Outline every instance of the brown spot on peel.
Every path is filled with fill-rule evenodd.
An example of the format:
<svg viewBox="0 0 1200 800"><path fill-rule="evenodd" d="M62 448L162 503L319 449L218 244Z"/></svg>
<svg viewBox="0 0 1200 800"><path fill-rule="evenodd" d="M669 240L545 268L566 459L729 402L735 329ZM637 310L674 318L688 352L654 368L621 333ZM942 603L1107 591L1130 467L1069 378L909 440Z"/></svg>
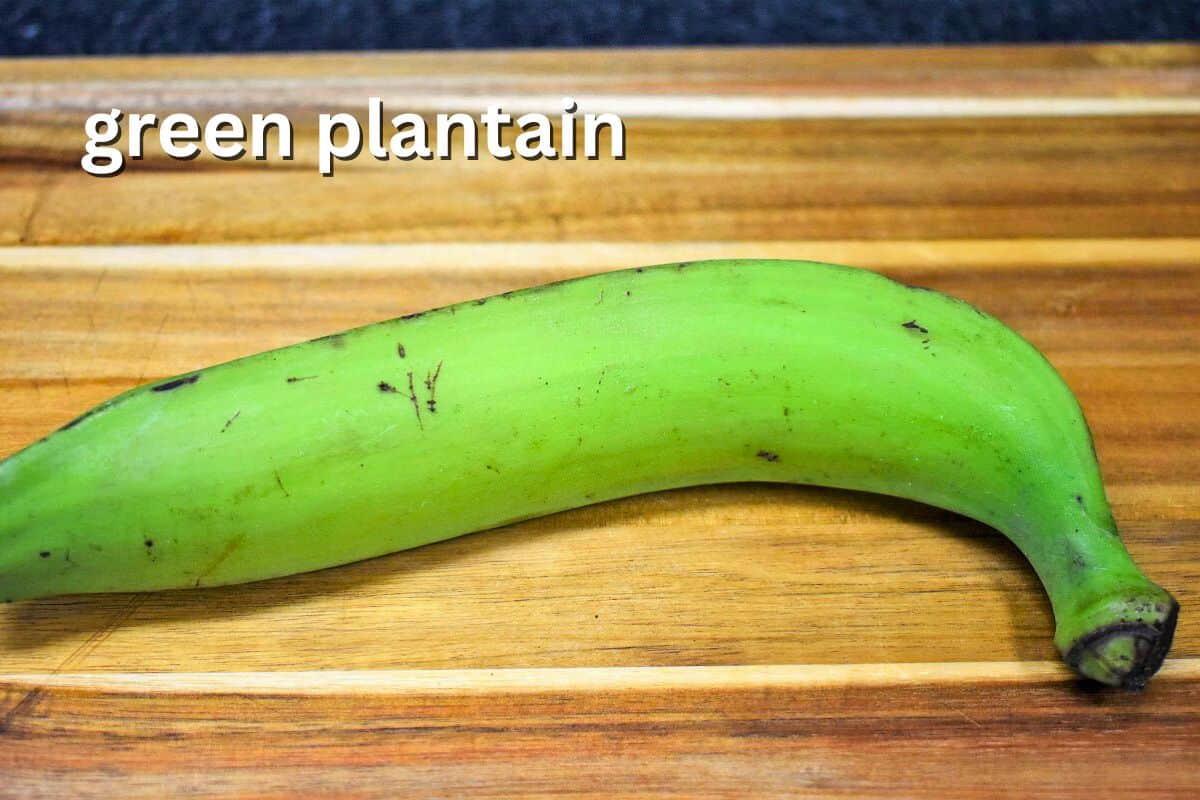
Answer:
<svg viewBox="0 0 1200 800"><path fill-rule="evenodd" d="M183 386L194 384L200 379L199 373L174 379L152 387L152 391L157 392L165 392L174 390Z"/></svg>
<svg viewBox="0 0 1200 800"><path fill-rule="evenodd" d="M198 588L202 581L210 575L239 548L246 538L246 534L242 533L229 540L217 558L207 566L195 580L193 585Z"/></svg>
<svg viewBox="0 0 1200 800"><path fill-rule="evenodd" d="M429 397L426 404L430 413L436 413L436 386L442 367L443 362L439 361L436 368L432 373L428 373L424 383L429 393Z"/></svg>
<svg viewBox="0 0 1200 800"><path fill-rule="evenodd" d="M345 336L342 332L321 337L313 341L318 342L323 342L336 349L341 349L345 347Z"/></svg>
<svg viewBox="0 0 1200 800"><path fill-rule="evenodd" d="M419 427L423 430L423 422L421 416L421 410L420 403L415 390L413 374L410 370L407 375L409 394L409 398L415 413Z"/></svg>

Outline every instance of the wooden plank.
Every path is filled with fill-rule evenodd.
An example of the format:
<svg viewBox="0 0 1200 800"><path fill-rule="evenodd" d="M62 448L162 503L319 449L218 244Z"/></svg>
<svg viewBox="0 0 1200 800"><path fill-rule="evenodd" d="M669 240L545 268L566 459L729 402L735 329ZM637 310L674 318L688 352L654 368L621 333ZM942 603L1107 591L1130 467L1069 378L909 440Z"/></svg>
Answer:
<svg viewBox="0 0 1200 800"><path fill-rule="evenodd" d="M998 797L1093 798L1098 788L1117 797L1182 798L1200 793L1200 771L1193 756L1200 743L1200 683L1195 662L1173 665L1142 695L1080 690L1063 674L1026 666L974 665L965 668L876 666L865 681L858 668L767 668L509 672L367 676L350 673L255 676L114 676L90 686L86 675L36 685L0 676L0 708L10 707L0 761L6 796L128 797L195 796L204 797L326 795L357 798L426 797L648 797Z"/></svg>
<svg viewBox="0 0 1200 800"><path fill-rule="evenodd" d="M1160 47L985 50L847 51L735 50L464 54L396 55L354 61L341 57L221 59L121 59L78 62L7 61L0 89L0 244L261 241L637 240L1027 237L1194 236L1200 209L1200 47ZM479 161L383 162L362 156L325 180L315 169L315 112L365 109L366 98L378 94L394 110L481 112L486 100L546 110L565 94L577 97L585 107L628 114L627 160L514 162ZM115 180L92 178L79 168L86 114L115 106L136 111L289 112L298 129L295 161L169 161L150 143L147 156Z"/></svg>
<svg viewBox="0 0 1200 800"><path fill-rule="evenodd" d="M50 124L61 131L57 139L36 124L17 139L46 141L47 145L0 145L0 160L8 162L0 192L0 244L29 244L254 241L400 241L885 239L1115 236L1194 236L1200 180L1200 116L1158 118L963 120L630 121L627 160L512 162L491 161L380 162L368 157L339 165L334 178L322 178L315 166L315 135L311 128L298 128L295 162L176 163L148 157L114 180L90 177L80 169L82 118ZM1152 203L1155 214L1140 213Z"/></svg>
<svg viewBox="0 0 1200 800"><path fill-rule="evenodd" d="M564 89L606 87L620 93L676 95L683 92L707 97L744 96L758 90L840 96L995 96L1018 93L1049 97L1194 96L1195 69L1200 68L1200 48L1194 44L1164 43L1155 45L1123 44L901 47L738 47L545 49L347 54L341 53L21 59L0 59L10 88L0 95L6 109L18 106L15 100L33 97L39 107L64 107L73 104L77 95L107 89L169 81L198 96L209 83L224 81L226 86L257 80L272 81L271 91L302 86L308 91L302 99L313 100L324 86L345 87L356 83L371 87L419 86L425 93L560 94Z"/></svg>
<svg viewBox="0 0 1200 800"><path fill-rule="evenodd" d="M0 611L0 671L209 670L879 662L1052 659L1051 622L1035 578L1013 549L997 535L967 520L913 504L809 487L729 486L673 492L605 504L344 568L242 587L149 595L59 599L11 605ZM1119 522L1139 562L1189 604L1200 565L1200 426L1194 413L1200 389L1190 377L1200 365L1200 240L931 242L721 243L473 245L81 248L0 249L0 454L10 453L107 397L142 381L419 309L606 268L718 255L803 255L875 266L898 279L953 292L1002 317L1044 349L1075 388L1092 423ZM1200 656L1200 628L1184 613L1174 654Z"/></svg>

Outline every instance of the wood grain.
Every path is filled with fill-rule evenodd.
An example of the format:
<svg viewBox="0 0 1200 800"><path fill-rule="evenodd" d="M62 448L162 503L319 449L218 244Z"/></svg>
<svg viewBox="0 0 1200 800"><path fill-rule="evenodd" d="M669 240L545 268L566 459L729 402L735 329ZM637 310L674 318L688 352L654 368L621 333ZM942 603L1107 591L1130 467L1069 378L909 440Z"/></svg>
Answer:
<svg viewBox="0 0 1200 800"><path fill-rule="evenodd" d="M1001 797L1092 798L1100 786L1105 795L1151 798L1190 797L1200 790L1194 754L1200 743L1200 701L1195 664L1166 672L1142 695L1083 691L1057 672L978 665L956 672L939 668L878 670L873 681L846 670L754 669L634 672L571 670L427 675L384 681L358 681L356 674L286 676L263 685L240 679L192 682L151 676L42 688L9 725L0 761L9 794L90 797L334 796L351 798L432 797L638 797L739 798L751 796L888 798ZM30 683L0 677L0 698L30 697Z"/></svg>
<svg viewBox="0 0 1200 800"><path fill-rule="evenodd" d="M1171 660L1143 696L1082 690L1056 658L1049 611L1032 571L999 534L950 513L881 497L809 487L734 485L675 491L607 503L337 569L222 590L63 598L0 606L0 797L578 796L591 797L1194 797L1200 790L1200 625L1189 612L1200 594L1200 94L1200 47L1160 45L1045 48L619 51L0 61L0 360L0 459L106 398L144 381L412 311L594 271L719 256L806 258L856 264L965 298L1008 322L1047 354L1077 393L1093 429L1116 518L1138 563L1178 595L1184 609ZM424 111L478 110L492 96L534 109L567 94L628 113L630 150L626 161L378 163L364 156L323 180L312 162L314 128L301 123L294 162L172 162L154 151L114 181L88 177L78 168L85 114L112 103L138 110L288 110L298 119L361 106L371 94Z"/></svg>

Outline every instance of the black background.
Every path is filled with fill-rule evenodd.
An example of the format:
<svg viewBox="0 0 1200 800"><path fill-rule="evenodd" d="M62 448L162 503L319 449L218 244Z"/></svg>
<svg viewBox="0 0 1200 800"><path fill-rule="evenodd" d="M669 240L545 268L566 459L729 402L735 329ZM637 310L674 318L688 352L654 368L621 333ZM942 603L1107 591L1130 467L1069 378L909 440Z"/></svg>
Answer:
<svg viewBox="0 0 1200 800"><path fill-rule="evenodd" d="M1200 0L1125 1L1069 0L832 0L828 2L651 1L634 3L558 0L225 0L102 0L95 2L40 0L0 0L0 55L40 55L232 52L242 51L601 46L608 45L934 43L1195 40L1200 34Z"/></svg>

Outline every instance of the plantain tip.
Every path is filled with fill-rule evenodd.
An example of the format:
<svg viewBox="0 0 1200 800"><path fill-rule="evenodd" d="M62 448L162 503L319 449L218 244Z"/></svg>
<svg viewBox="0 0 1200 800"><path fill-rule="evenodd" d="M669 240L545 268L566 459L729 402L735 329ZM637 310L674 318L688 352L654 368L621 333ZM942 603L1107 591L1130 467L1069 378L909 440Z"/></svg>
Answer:
<svg viewBox="0 0 1200 800"><path fill-rule="evenodd" d="M1172 599L1162 619L1154 621L1122 621L1103 626L1092 631L1077 641L1067 654L1066 662L1082 675L1106 685L1137 691L1144 689L1148 681L1160 668L1170 648L1178 619L1179 605Z"/></svg>

